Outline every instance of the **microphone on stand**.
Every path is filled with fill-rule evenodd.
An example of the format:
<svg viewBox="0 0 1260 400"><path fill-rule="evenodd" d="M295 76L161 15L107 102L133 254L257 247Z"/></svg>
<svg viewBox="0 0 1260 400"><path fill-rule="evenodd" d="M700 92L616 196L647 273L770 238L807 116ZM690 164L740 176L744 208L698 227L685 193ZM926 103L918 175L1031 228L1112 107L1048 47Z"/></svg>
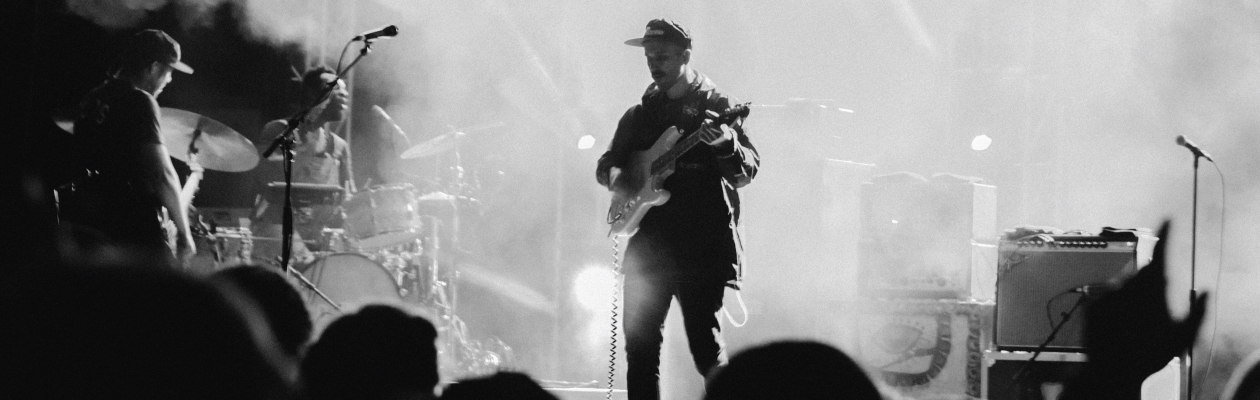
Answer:
<svg viewBox="0 0 1260 400"><path fill-rule="evenodd" d="M363 33L353 38L352 41L366 41L384 37L393 37L398 34L398 30L396 26L392 25L388 25L380 28Z"/></svg>
<svg viewBox="0 0 1260 400"><path fill-rule="evenodd" d="M1204 152L1196 145L1192 142L1186 139L1184 135L1178 135L1176 138L1176 143L1188 149L1197 157L1201 157L1206 159L1210 162L1214 162L1212 158L1208 154Z"/></svg>

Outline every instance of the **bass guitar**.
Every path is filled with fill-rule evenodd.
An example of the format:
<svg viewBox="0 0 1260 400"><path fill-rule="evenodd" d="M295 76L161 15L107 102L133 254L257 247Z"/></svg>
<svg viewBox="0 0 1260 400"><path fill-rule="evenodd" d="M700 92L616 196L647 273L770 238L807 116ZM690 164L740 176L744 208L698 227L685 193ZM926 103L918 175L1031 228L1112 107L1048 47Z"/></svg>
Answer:
<svg viewBox="0 0 1260 400"><path fill-rule="evenodd" d="M663 189L665 180L674 172L677 159L696 145L703 142L700 135L693 131L684 138L676 127L669 127L648 150L631 153L627 168L611 170L609 188L613 192L611 204L607 216L607 222L610 226L609 236L629 237L637 232L639 223L650 208L664 204L670 199L670 193ZM729 124L749 114L748 102L734 107L713 118L712 124Z"/></svg>

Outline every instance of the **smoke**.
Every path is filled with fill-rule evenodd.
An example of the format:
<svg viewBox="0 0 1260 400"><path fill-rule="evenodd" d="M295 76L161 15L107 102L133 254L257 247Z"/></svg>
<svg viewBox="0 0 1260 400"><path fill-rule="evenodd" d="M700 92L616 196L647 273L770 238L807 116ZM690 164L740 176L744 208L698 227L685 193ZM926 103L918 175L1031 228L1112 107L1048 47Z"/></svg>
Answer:
<svg viewBox="0 0 1260 400"><path fill-rule="evenodd" d="M248 34L257 39L276 44L293 43L302 43L320 37L329 26L326 22L333 22L320 16L330 11L328 2L318 2L295 0L235 0L239 7L239 15Z"/></svg>
<svg viewBox="0 0 1260 400"><path fill-rule="evenodd" d="M102 27L113 30L131 29L142 25L159 12L170 7L183 28L201 26L213 28L213 13L226 4L234 6L246 35L260 41L276 44L301 43L320 37L335 18L329 18L329 3L297 0L65 0L67 12L80 16Z"/></svg>
<svg viewBox="0 0 1260 400"><path fill-rule="evenodd" d="M566 281L549 276L571 274L591 260L607 261L602 211L608 195L591 180L595 160L611 138L618 119L650 83L640 50L620 43L641 33L647 20L664 16L680 21L695 37L692 64L727 92L756 106L749 120L751 140L762 153L763 172L744 192L750 266L745 297L752 313L748 328L728 329L734 347L805 331L843 343L835 301L857 299L856 256L836 249L853 249L858 177L902 171L980 176L998 187L998 230L1026 223L1095 231L1102 227L1156 227L1163 218L1174 218L1170 302L1182 313L1189 284L1191 157L1172 140L1184 134L1214 156L1228 184L1223 188L1211 164L1201 166L1197 286L1215 295L1196 361L1203 366L1215 331L1220 363L1231 363L1260 346L1254 338L1260 326L1244 315L1260 298L1251 288L1260 284L1253 267L1260 259L1251 225L1260 219L1260 135L1260 2L1243 0L1126 2L1065 1L949 2L804 0L787 4L746 1L722 3L535 1L376 1L232 0L249 34L263 42L308 44L307 51L328 63L352 35L387 23L399 26L399 37L377 42L371 55L355 70L356 110L381 105L416 144L468 126L495 126L465 132L460 160L471 185L453 188L448 174L456 161L451 153L385 165L374 176L422 176L429 190L461 193L479 200L482 224L467 227L478 243L480 283L511 281L497 287L483 301L555 305ZM106 27L122 28L141 24L146 16L173 3L186 21L204 21L204 13L230 0L67 1L68 9ZM847 189L823 188L823 158L851 161ZM990 150L971 151L970 139L982 133L994 139ZM373 117L364 111L355 121L355 135L373 130ZM573 144L585 133L597 138L594 151L578 151ZM356 146L356 167L372 168L368 157ZM1205 384L1211 392L1225 378L1212 375ZM823 228L846 232L846 236L817 236Z"/></svg>
<svg viewBox="0 0 1260 400"><path fill-rule="evenodd" d="M129 28L139 25L153 12L167 6L168 0L125 0L113 1L91 0L66 0L67 11L82 16L103 27L115 29Z"/></svg>

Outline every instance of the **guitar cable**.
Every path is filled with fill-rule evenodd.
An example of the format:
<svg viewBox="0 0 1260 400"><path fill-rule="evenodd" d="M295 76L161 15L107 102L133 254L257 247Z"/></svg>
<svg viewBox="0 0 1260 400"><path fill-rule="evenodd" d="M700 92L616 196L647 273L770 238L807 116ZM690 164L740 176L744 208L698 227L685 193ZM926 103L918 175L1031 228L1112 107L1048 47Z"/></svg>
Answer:
<svg viewBox="0 0 1260 400"><path fill-rule="evenodd" d="M621 269L620 246L618 236L614 234L610 237L613 244L612 249L613 271L611 307L610 339L607 390L605 400L611 400L614 391L615 371L617 348L617 329L619 316L618 311L618 303L620 299L621 287Z"/></svg>

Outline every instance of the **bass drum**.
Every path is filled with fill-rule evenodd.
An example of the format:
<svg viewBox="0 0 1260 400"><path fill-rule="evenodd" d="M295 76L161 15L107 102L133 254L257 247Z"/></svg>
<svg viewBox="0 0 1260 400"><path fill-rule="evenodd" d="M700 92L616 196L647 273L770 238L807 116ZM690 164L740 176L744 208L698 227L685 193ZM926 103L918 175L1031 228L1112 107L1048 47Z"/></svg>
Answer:
<svg viewBox="0 0 1260 400"><path fill-rule="evenodd" d="M302 291L317 332L324 328L343 312L349 312L364 304L373 303L384 303L399 304L401 300L398 286L392 276L384 267L359 254L341 253L325 256L302 273L315 287L330 299L342 307L340 311L317 294L309 290Z"/></svg>

